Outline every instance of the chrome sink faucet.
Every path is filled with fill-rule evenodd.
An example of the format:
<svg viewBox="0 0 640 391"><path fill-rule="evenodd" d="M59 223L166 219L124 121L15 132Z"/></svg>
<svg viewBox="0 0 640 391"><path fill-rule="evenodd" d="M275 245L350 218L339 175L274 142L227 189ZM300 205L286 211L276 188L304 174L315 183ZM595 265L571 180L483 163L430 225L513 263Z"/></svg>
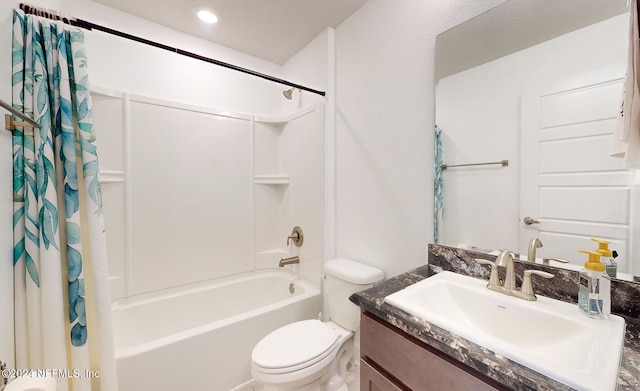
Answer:
<svg viewBox="0 0 640 391"><path fill-rule="evenodd" d="M527 261L535 263L536 257L536 249L542 247L543 247L543 245L541 241L537 238L533 238L529 241L528 254Z"/></svg>
<svg viewBox="0 0 640 391"><path fill-rule="evenodd" d="M491 272L487 288L494 291L531 301L537 300L533 288L533 284L531 278L533 274L546 278L553 278L553 274L537 270L525 270L523 281L520 289L517 288L516 280L516 276L514 268L514 259L520 258L518 254L509 250L501 250L494 263L483 259L476 259L477 263L491 265ZM506 267L504 281L501 286L497 269L500 267Z"/></svg>

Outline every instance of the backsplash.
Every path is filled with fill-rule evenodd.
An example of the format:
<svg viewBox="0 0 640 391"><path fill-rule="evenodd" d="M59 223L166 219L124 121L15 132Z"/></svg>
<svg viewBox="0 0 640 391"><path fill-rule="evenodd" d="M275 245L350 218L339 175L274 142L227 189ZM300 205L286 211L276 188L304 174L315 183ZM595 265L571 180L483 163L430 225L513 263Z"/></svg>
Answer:
<svg viewBox="0 0 640 391"><path fill-rule="evenodd" d="M437 273L444 271L450 271L474 277L489 280L490 266L477 263L474 259L478 258L495 261L497 257L485 253L466 250L441 245L429 244L428 249L428 261L430 272ZM578 271L565 270L560 268L518 260L514 262L518 287L521 285L523 272L530 269L541 270L556 275L552 279L534 278L534 290L536 294L571 303L577 303L578 289ZM627 320L627 336L640 345L640 283L618 280L613 280L611 286L611 313L624 316ZM504 279L504 268L499 268L500 277Z"/></svg>

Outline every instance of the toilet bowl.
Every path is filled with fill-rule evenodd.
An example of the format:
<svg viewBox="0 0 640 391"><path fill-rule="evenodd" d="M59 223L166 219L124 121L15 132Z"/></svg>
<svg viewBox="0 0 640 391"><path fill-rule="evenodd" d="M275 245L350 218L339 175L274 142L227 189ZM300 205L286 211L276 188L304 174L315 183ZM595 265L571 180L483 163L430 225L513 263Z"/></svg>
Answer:
<svg viewBox="0 0 640 391"><path fill-rule="evenodd" d="M341 376L336 367L336 358L351 353L353 345L353 332L345 329L332 322L324 323L318 320L313 319L291 323L276 330L264 338L255 348L252 353L252 374L255 379L264 384L276 385L284 389L293 389L300 390L304 386L322 378L326 384L334 376ZM326 376L331 371L331 377ZM339 382L339 378L332 381ZM346 372L341 375L346 376Z"/></svg>
<svg viewBox="0 0 640 391"><path fill-rule="evenodd" d="M332 320L325 322L315 319L300 321L283 326L264 337L254 348L252 355L252 376L260 383L278 390L314 391L331 391L344 390L344 385L348 377L353 356L354 334L359 325L359 308L347 300L351 294L367 288L384 277L383 272L376 268L346 259L329 260L325 265L326 279L324 293L327 300L327 311Z"/></svg>

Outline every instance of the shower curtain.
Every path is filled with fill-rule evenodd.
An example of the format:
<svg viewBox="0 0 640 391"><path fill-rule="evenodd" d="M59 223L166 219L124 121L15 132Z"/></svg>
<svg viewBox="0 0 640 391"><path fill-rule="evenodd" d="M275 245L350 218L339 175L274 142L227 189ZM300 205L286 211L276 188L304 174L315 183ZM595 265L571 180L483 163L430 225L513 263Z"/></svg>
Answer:
<svg viewBox="0 0 640 391"><path fill-rule="evenodd" d="M14 10L13 20L12 77L13 107L30 115L42 128L13 131L14 261L16 369L42 369L44 374L57 378L58 390L116 390L115 356L110 315L110 301L101 190L98 178L98 157L92 125L92 106L89 91L87 62L82 31L63 24Z"/></svg>

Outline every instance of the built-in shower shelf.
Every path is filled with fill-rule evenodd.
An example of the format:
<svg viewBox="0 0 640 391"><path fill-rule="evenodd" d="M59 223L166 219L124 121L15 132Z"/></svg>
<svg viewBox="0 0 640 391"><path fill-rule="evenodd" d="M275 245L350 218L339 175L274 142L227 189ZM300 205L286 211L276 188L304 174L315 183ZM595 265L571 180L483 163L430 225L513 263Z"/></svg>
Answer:
<svg viewBox="0 0 640 391"><path fill-rule="evenodd" d="M287 123L291 120L290 116L285 116L287 117L254 117L255 122L274 125L283 125Z"/></svg>
<svg viewBox="0 0 640 391"><path fill-rule="evenodd" d="M288 185L290 181L290 177L285 175L254 175L254 184L279 185Z"/></svg>

